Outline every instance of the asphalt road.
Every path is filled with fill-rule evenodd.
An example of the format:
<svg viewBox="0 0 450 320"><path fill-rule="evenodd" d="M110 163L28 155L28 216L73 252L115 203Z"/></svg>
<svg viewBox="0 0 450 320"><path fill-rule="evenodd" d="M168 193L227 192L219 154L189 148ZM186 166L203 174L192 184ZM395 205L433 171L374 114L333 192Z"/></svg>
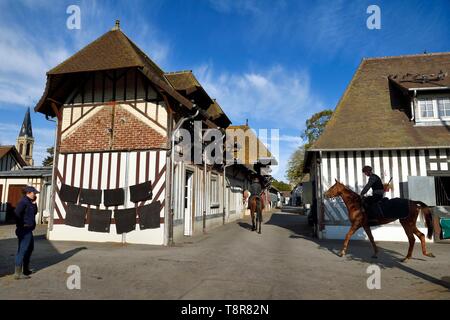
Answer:
<svg viewBox="0 0 450 320"><path fill-rule="evenodd" d="M37 237L32 263L37 270L31 279L17 281L12 278L14 255L17 243L12 230L5 226L0 227L0 299L44 299L48 298L65 299L383 299L450 299L450 246L446 244L431 244L430 248L437 258L422 257L418 243L413 254L414 259L405 264L399 261L407 251L407 243L378 243L382 250L378 259L371 259L372 252L369 242L351 241L347 257L341 258L336 255L341 246L341 241L320 241L312 238L304 216L286 213L275 213L265 217L262 235L249 230L248 220L234 222L218 228L205 235L191 238L173 247L67 242L48 242L43 235ZM81 289L68 290L66 283L69 276L66 271L71 264L80 267ZM367 269L372 263L380 267L380 289L367 289L368 276Z"/></svg>

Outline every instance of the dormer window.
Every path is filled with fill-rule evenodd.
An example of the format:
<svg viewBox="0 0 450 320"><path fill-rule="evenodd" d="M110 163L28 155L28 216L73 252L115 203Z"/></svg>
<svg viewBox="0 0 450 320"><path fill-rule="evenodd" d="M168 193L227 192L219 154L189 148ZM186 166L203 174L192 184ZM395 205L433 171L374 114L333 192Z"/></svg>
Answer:
<svg viewBox="0 0 450 320"><path fill-rule="evenodd" d="M415 112L416 110L416 122L435 122L450 121L450 97L430 97L426 98L418 98Z"/></svg>
<svg viewBox="0 0 450 320"><path fill-rule="evenodd" d="M432 104L434 104L432 99L422 99L420 100L419 101L419 108L420 118L425 119L433 119L436 117L434 105Z"/></svg>
<svg viewBox="0 0 450 320"><path fill-rule="evenodd" d="M437 101L437 105L438 109L439 117L450 117L450 97L446 97L448 98L438 98Z"/></svg>

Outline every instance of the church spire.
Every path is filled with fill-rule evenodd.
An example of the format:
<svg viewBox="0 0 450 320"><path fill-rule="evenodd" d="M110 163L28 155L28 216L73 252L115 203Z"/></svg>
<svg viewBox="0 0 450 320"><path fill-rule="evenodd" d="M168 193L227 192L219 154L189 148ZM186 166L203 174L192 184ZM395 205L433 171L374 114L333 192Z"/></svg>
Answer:
<svg viewBox="0 0 450 320"><path fill-rule="evenodd" d="M22 157L29 166L33 166L33 158L32 156L33 152L34 140L32 130L31 118L30 113L30 109L28 108L23 121L17 140L16 144L16 148Z"/></svg>
<svg viewBox="0 0 450 320"><path fill-rule="evenodd" d="M23 122L19 135L19 137L23 137L27 136L33 138L31 121L30 112L30 108L28 108L24 118Z"/></svg>

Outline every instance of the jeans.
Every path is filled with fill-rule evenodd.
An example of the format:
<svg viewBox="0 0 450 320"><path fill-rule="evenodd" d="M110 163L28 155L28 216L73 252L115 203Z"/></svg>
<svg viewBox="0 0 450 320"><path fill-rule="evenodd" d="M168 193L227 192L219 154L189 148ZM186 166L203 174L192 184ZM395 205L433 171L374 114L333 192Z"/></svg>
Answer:
<svg viewBox="0 0 450 320"><path fill-rule="evenodd" d="M16 229L16 234L18 238L18 248L15 260L15 266L18 267L24 266L24 268L29 268L30 258L32 253L34 249L34 239L33 234L31 230L21 229Z"/></svg>

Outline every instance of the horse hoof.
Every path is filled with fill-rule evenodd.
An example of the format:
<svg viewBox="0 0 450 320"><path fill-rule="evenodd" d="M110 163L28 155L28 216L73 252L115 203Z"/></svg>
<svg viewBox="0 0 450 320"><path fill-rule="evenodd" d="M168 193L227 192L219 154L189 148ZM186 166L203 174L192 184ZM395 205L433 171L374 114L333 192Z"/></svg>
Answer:
<svg viewBox="0 0 450 320"><path fill-rule="evenodd" d="M410 258L406 257L405 258L401 260L401 262L406 263L409 259Z"/></svg>
<svg viewBox="0 0 450 320"><path fill-rule="evenodd" d="M374 259L377 259L379 257L376 255L372 255L373 260Z"/></svg>
<svg viewBox="0 0 450 320"><path fill-rule="evenodd" d="M338 253L339 258L340 257L342 257L346 254L345 253L341 251L341 252Z"/></svg>
<svg viewBox="0 0 450 320"><path fill-rule="evenodd" d="M259 231L258 234L261 234L261 231Z"/></svg>
<svg viewBox="0 0 450 320"><path fill-rule="evenodd" d="M427 253L426 256L429 257L435 258L435 255L432 253Z"/></svg>

